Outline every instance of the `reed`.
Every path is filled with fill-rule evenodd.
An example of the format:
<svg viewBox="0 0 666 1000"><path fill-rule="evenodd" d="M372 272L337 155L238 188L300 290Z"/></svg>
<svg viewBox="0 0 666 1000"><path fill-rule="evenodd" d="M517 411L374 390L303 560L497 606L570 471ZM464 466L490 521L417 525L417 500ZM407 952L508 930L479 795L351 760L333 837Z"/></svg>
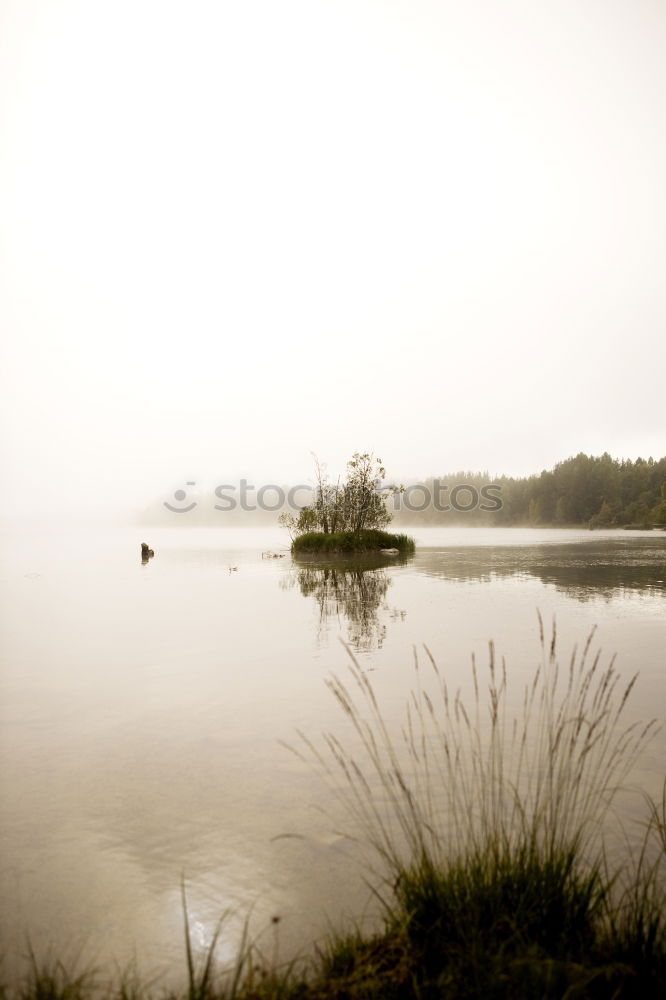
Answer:
<svg viewBox="0 0 666 1000"><path fill-rule="evenodd" d="M623 726L623 716L636 676L623 685L613 660L603 665L600 651L592 652L593 632L563 667L558 658L556 628L547 640L540 618L541 659L533 678L515 698L504 661L498 661L492 642L484 674L472 659L472 700L468 703L449 684L426 646L420 658L415 652L412 683L401 726L389 726L371 680L351 652L348 678L333 677L328 683L355 735L354 741L327 732L319 744L301 733L301 755L313 762L341 802L357 839L371 848L377 875L383 879L389 933L402 935L419 972L429 982L452 978L451 996L503 996L501 983L511 982L514 996L553 995L608 975L616 954L625 955L633 975L663 976L666 804L650 804L643 848L623 889L619 889L625 867L609 871L604 834L615 798L643 749L658 729L657 721Z"/></svg>
<svg viewBox="0 0 666 1000"><path fill-rule="evenodd" d="M299 732L307 756L335 790L351 819L394 878L417 858L426 858L435 869L453 858L491 849L499 858L508 851L529 847L548 857L560 850L595 851L600 827L634 763L658 727L657 720L621 727L621 719L636 677L623 686L613 660L602 667L600 652L591 654L592 632L580 653L575 649L565 670L558 663L556 633L546 642L540 621L542 658L530 683L523 688L520 714L510 713L507 670L490 643L486 678L481 678L474 657L471 664L474 704L466 705L459 691L454 692L426 646L424 659L414 654L413 682L399 732L389 729L370 679L349 649L349 681L335 677L326 682L357 735L361 749L344 745L333 733L324 734L323 747Z"/></svg>

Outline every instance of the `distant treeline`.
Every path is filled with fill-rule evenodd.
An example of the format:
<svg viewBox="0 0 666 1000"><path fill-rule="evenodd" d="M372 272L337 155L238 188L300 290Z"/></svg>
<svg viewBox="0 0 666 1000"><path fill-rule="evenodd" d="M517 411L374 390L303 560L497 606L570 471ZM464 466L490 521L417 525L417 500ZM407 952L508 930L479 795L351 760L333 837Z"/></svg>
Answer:
<svg viewBox="0 0 666 1000"><path fill-rule="evenodd" d="M607 452L598 458L581 453L558 464L552 469L525 478L491 477L486 473L459 472L430 478L419 483L407 484L405 491L386 496L386 504L396 527L403 525L572 526L610 527L666 525L666 457L659 459L614 460ZM313 502L314 492L301 487L252 485L245 490L242 485L186 495L184 490L179 491L167 501L154 504L141 515L140 522L147 525L194 526L275 525L280 514Z"/></svg>
<svg viewBox="0 0 666 1000"><path fill-rule="evenodd" d="M596 527L666 525L666 457L659 459L614 460L607 452L598 457L580 453L547 470L525 478L499 477L491 478L486 474L461 472L425 480L419 487L412 485L400 499L400 510L395 513L394 523L458 524L558 526L581 525ZM483 502L489 494L502 506L495 507L495 501Z"/></svg>

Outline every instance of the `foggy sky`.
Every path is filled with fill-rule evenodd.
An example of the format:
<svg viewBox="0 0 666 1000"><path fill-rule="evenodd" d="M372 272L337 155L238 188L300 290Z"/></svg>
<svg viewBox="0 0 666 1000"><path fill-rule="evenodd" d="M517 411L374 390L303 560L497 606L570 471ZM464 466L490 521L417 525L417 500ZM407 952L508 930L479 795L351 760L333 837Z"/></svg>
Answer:
<svg viewBox="0 0 666 1000"><path fill-rule="evenodd" d="M666 58L666 4L661 0L301 0L179 3L162 0L0 0L0 287L3 513L79 508L137 510L188 480L215 485L244 475L257 482L304 481L315 450L336 472L354 450L375 449L392 477L405 479L465 468L520 475L538 471L581 450L634 458L666 453Z"/></svg>

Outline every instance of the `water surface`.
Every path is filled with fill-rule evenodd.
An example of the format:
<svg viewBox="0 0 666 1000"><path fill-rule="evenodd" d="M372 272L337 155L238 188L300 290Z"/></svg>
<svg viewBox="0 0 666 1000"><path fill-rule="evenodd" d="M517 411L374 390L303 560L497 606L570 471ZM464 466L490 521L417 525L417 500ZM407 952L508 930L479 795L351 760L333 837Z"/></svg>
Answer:
<svg viewBox="0 0 666 1000"><path fill-rule="evenodd" d="M204 946L225 907L243 915L252 907L258 932L277 914L282 952L307 943L344 915L360 917L369 903L352 847L320 809L332 803L316 775L278 743L293 741L297 726L313 736L328 728L341 731L339 712L324 682L329 673L344 671L348 648L363 663L396 719L408 685L414 646L426 642L453 687L468 685L471 652L483 661L491 638L514 676L529 679L539 661L537 608L548 624L556 616L560 647L566 654L597 625L597 644L616 656L623 676L641 672L627 718L666 717L666 536L662 533L597 532L514 529L432 529L417 531L414 557L366 557L360 560L291 560L282 531L181 529L148 533L156 556L142 566L137 531L76 534L35 533L3 538L0 586L2 595L1 935L9 969L25 950L26 933L39 952L51 945L55 954L125 964L135 953L141 970L183 971L180 881L184 875L195 942ZM663 736L648 750L634 778L641 787L659 793L666 745ZM231 923L222 948L231 953L238 924Z"/></svg>

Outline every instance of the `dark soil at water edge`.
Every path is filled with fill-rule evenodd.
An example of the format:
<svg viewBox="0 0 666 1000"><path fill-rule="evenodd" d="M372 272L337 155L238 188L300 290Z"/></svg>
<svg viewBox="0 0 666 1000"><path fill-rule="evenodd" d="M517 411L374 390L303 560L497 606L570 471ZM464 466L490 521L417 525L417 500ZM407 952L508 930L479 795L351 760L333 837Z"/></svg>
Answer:
<svg viewBox="0 0 666 1000"><path fill-rule="evenodd" d="M422 866L405 873L382 934L365 935L354 927L320 945L312 957L278 965L266 957L265 950L244 943L232 968L217 968L211 954L183 957L190 985L177 993L156 982L141 983L131 971L111 982L95 971L71 971L58 961L34 966L21 983L0 989L3 1000L227 1000L503 1000L662 1000L666 993L666 959L663 896L646 878L636 880L617 907L609 904L610 884L597 870L586 872L574 854L547 858L511 852L499 858L490 846L485 856L472 857L438 872Z"/></svg>

